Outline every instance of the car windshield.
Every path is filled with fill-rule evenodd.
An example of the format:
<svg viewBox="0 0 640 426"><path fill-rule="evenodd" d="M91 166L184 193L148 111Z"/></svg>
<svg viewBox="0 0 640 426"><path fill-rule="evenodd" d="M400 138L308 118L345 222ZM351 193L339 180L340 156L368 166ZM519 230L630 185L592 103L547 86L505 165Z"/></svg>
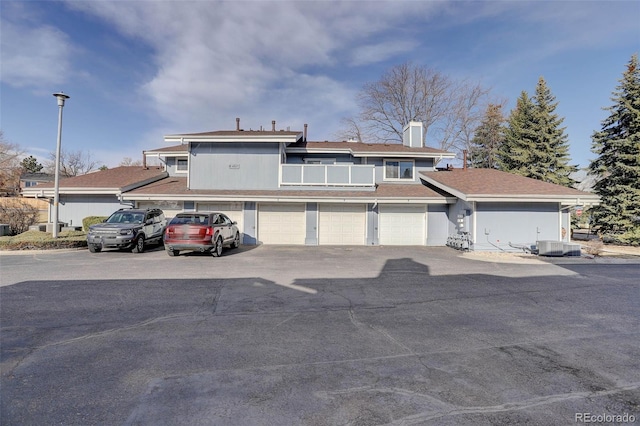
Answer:
<svg viewBox="0 0 640 426"><path fill-rule="evenodd" d="M142 223L144 219L144 213L124 212L116 212L110 216L106 222L109 223Z"/></svg>
<svg viewBox="0 0 640 426"><path fill-rule="evenodd" d="M191 224L206 225L208 222L208 215L178 215L171 220L171 224Z"/></svg>

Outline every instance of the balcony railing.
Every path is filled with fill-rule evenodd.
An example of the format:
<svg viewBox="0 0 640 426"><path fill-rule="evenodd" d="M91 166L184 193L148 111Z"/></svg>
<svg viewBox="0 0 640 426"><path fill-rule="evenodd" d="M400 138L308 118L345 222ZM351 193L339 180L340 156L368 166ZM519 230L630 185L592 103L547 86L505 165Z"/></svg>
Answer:
<svg viewBox="0 0 640 426"><path fill-rule="evenodd" d="M337 186L360 187L373 187L375 184L375 165L351 165L329 164L281 164L281 186Z"/></svg>

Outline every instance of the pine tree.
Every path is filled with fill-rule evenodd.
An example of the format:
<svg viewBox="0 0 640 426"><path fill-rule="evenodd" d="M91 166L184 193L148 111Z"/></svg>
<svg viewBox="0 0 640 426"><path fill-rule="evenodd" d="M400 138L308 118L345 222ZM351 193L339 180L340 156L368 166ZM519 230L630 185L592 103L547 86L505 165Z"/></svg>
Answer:
<svg viewBox="0 0 640 426"><path fill-rule="evenodd" d="M522 91L515 108L511 111L505 131L504 141L501 146L498 152L498 169L520 175L529 177L531 174L530 169L535 157L536 144L534 132L532 128L532 124L534 112L534 106L526 91Z"/></svg>
<svg viewBox="0 0 640 426"><path fill-rule="evenodd" d="M43 165L39 163L35 157L31 156L27 157L26 157L21 161L20 165L24 173L36 173L40 172L43 168Z"/></svg>
<svg viewBox="0 0 640 426"><path fill-rule="evenodd" d="M475 131L471 144L469 154L469 166L477 168L498 168L498 160L499 150L505 139L504 125L506 120L502 112L502 105L496 104L489 104L481 123Z"/></svg>
<svg viewBox="0 0 640 426"><path fill-rule="evenodd" d="M620 240L640 244L640 71L638 63L638 55L634 53L611 99L614 104L606 109L611 114L602 121L601 130L592 134L592 150L598 157L590 163L590 171L599 177L593 189L601 198L601 203L593 213L594 222L605 233L623 234Z"/></svg>
<svg viewBox="0 0 640 426"><path fill-rule="evenodd" d="M576 166L569 165L569 149L568 140L564 127L560 127L565 118L559 118L555 111L558 104L547 85L543 77L540 77L536 88L536 93L533 98L534 106L534 120L532 124L535 132L536 146L536 156L532 165L530 176L543 181L570 187L577 183L569 176L578 170Z"/></svg>

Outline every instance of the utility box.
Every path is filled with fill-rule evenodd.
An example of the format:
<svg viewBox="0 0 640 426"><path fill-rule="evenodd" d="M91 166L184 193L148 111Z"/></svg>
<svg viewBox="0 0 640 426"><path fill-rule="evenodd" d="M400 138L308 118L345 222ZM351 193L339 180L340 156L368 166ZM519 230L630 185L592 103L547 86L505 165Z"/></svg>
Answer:
<svg viewBox="0 0 640 426"><path fill-rule="evenodd" d="M0 236L6 236L10 235L10 228L8 224L0 224Z"/></svg>
<svg viewBox="0 0 640 426"><path fill-rule="evenodd" d="M538 251L538 255L543 256L553 256L560 257L564 255L564 242L560 241L547 240L537 241Z"/></svg>

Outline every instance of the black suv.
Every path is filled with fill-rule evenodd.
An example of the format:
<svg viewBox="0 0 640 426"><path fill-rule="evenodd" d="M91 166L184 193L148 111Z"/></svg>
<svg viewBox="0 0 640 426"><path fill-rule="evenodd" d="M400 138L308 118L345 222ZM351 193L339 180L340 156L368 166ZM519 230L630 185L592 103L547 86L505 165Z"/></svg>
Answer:
<svg viewBox="0 0 640 426"><path fill-rule="evenodd" d="M102 223L91 226L87 235L88 249L93 253L99 252L104 248L111 248L130 249L135 253L140 253L144 251L146 245L152 243L162 243L164 233L167 223L163 211L159 209L120 209L114 213Z"/></svg>

